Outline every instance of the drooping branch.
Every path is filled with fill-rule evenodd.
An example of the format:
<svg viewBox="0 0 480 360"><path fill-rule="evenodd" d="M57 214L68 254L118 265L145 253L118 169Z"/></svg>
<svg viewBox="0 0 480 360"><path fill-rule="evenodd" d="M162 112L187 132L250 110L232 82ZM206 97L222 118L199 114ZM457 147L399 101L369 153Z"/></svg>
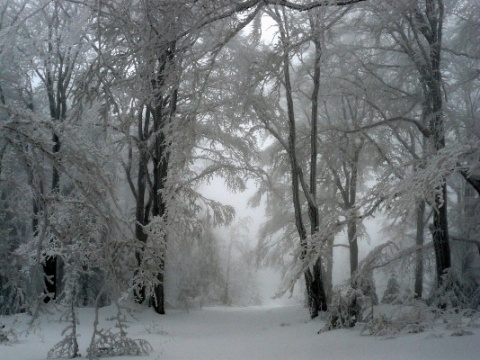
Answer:
<svg viewBox="0 0 480 360"><path fill-rule="evenodd" d="M234 6L226 6L219 11L216 9L209 12L204 16L202 20L189 29L180 34L180 38L189 34L194 29L199 29L207 25L230 17L235 14L250 11L255 8L254 12L258 11L262 8L269 5L275 5L301 12L309 11L310 10L321 7L334 6L347 6L366 1L367 0L321 0L313 1L303 4L301 4L286 0L248 0L232 5Z"/></svg>
<svg viewBox="0 0 480 360"><path fill-rule="evenodd" d="M401 121L414 124L421 133L426 137L430 137L430 133L429 129L424 126L420 121L402 116L388 118L387 119L371 124L353 129L348 129L332 128L335 130L340 131L344 133L349 134L361 132L380 126L387 125L392 123Z"/></svg>
<svg viewBox="0 0 480 360"><path fill-rule="evenodd" d="M459 170L460 173L464 178L477 192L480 196L480 178L476 177L474 177L465 170Z"/></svg>

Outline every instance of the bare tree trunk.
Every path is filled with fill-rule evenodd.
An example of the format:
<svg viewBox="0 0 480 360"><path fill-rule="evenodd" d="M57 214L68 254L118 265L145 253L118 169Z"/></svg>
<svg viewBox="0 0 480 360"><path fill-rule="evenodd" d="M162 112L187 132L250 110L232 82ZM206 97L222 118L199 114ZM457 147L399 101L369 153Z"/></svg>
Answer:
<svg viewBox="0 0 480 360"><path fill-rule="evenodd" d="M42 75L38 69L37 74L44 84L47 94L50 116L54 122L65 122L67 115L67 98L70 87L72 77L72 73L79 53L79 49L73 50L71 48L63 49L57 33L61 27L62 17L64 15L66 20L69 16L64 10L58 2L55 2L52 16L45 15L48 27L48 36L44 72ZM46 257L43 267L45 279L45 292L51 296L46 296L44 300L48 302L50 298L55 299L57 295L59 278L57 268L57 254ZM52 193L56 193L60 192L60 175L57 167L54 163L52 166L52 184L51 189ZM59 153L61 146L61 142L58 134L54 129L52 138L53 144L52 153Z"/></svg>
<svg viewBox="0 0 480 360"><path fill-rule="evenodd" d="M357 271L358 267L358 256L359 258L358 250L359 252L357 237L357 218L353 218L348 221L347 230L348 240L349 244L350 266L350 274L353 275Z"/></svg>
<svg viewBox="0 0 480 360"><path fill-rule="evenodd" d="M287 24L277 10L275 14L279 24L281 38L284 45L283 60L283 71L289 130L288 143L288 152L290 160L292 189L292 194L295 216L295 222L300 239L301 253L301 261L304 262L309 251L313 251L312 244L309 244L307 233L302 216L302 206L300 202L300 182L307 202L311 236L317 233L319 228L319 215L316 200L317 139L318 105L318 95L320 83L320 68L321 46L319 39L315 41L314 85L312 93L312 116L310 160L310 182L308 190L303 178L303 174L299 164L296 149L296 120L294 110L293 96L290 73L290 61L288 49L288 33L286 29ZM322 259L321 254L316 254L317 258L313 270L308 267L304 273L309 309L311 318L317 317L319 312L327 310L327 302L322 274ZM283 17L285 21L285 13Z"/></svg>
<svg viewBox="0 0 480 360"><path fill-rule="evenodd" d="M442 81L440 65L441 56L442 34L443 16L444 8L442 0L426 0L426 14L432 30L425 36L429 43L431 72L427 78L426 84L428 93L427 97L430 101L430 106L431 112L429 112L430 126L430 130L433 135L433 144L436 151L442 150L445 146L445 133L443 116L442 85ZM442 186L437 189L440 193L435 196L435 206L433 218L433 227L432 234L435 253L438 284L442 284L442 277L446 270L451 267L451 263L448 230L447 207L447 190L445 182Z"/></svg>
<svg viewBox="0 0 480 360"><path fill-rule="evenodd" d="M310 197L308 197L308 210L310 222L310 232L312 236L319 232L319 212L317 202L317 163L318 151L317 147L318 125L318 97L320 86L320 79L321 71L320 64L322 51L321 44L318 33L314 39L315 49L315 56L313 80L311 119L310 146ZM318 311L327 311L327 299L323 276L322 259L321 253L318 257L313 267L313 276L310 292L313 301L312 306L315 310L316 316L318 315ZM311 24L312 28L315 26L314 21L316 20L311 19Z"/></svg>
<svg viewBox="0 0 480 360"><path fill-rule="evenodd" d="M177 108L178 88L174 88L169 96L165 99L160 96L156 99L157 103L154 109L153 116L155 140L155 147L153 159L154 178L153 185L153 198L152 217L157 216L162 218L165 224L167 223L167 200L164 193L166 186L169 167L170 147L167 132ZM167 229L164 229L162 243L159 251L162 251L159 257L160 258L159 269L157 276L158 283L154 287L154 308L157 313L161 314L165 314L164 299L164 277L166 253L168 238ZM165 84L167 74L164 73L168 67L170 71L174 68L174 60L176 49L176 45L174 41L167 48L161 58L157 81L154 84L154 89L160 90ZM169 108L165 108L164 104L168 104ZM167 110L167 114L163 113Z"/></svg>
<svg viewBox="0 0 480 360"><path fill-rule="evenodd" d="M143 106L141 106L138 117L139 154L139 158L137 180L137 187L136 192L133 188L136 200L136 212L135 237L144 245L147 241L148 236L144 231L143 226L148 225L149 211L150 211L148 201L146 204L146 192L148 172L148 167L149 153L147 148L148 144L147 143L149 136L149 122L151 114L149 107L146 108L145 119L143 116ZM138 290L133 292L136 303L143 303L146 295L146 287L142 284ZM142 247L136 254L137 265L141 266L143 258L142 254L144 250Z"/></svg>
<svg viewBox="0 0 480 360"><path fill-rule="evenodd" d="M167 221L166 203L163 192L168 174L168 161L169 155L164 132L166 127L164 123L165 118L162 114L162 107L160 106L154 111L154 131L156 135L155 144L155 154L153 158L154 177L153 178L153 198L152 217L159 217L164 219L165 224ZM154 287L154 297L153 306L156 312L160 314L165 314L164 301L164 281L165 259L165 254L167 238L167 233L165 228L161 240L163 242L159 248L162 253L158 254L160 259L157 276L158 283Z"/></svg>
<svg viewBox="0 0 480 360"><path fill-rule="evenodd" d="M415 264L415 277L414 290L415 298L421 299L423 294L423 276L424 272L423 259L423 252L422 248L424 244L425 213L426 207L425 201L420 201L417 207L416 216L416 245L418 249L416 253Z"/></svg>
<svg viewBox="0 0 480 360"><path fill-rule="evenodd" d="M443 276L446 270L451 267L451 260L448 231L447 208L446 195L447 197L446 184L441 187L442 194L445 198L442 203L439 195L437 195L435 203L437 207L434 211L432 233L436 262L436 268L438 284L441 285L443 281Z"/></svg>
<svg viewBox="0 0 480 360"><path fill-rule="evenodd" d="M444 7L443 0L425 0L422 11L419 4L412 2L412 8L405 15L405 19L410 26L416 40L409 41L405 36L400 44L417 68L425 97L424 110L425 117L428 122L429 137L433 150L437 153L445 147L445 134L443 112L441 61L442 37L444 14ZM442 282L442 278L446 270L450 268L451 264L448 229L447 206L447 188L444 184L437 187L435 199L433 206L433 225L431 229L436 261L436 273L439 287ZM424 40L420 39L423 35Z"/></svg>
<svg viewBox="0 0 480 360"><path fill-rule="evenodd" d="M43 268L45 279L45 292L47 296L44 299L45 303L55 299L57 295L57 286L58 288L57 279L58 273L57 268L58 266L57 255L52 255L47 257L44 261ZM59 173L57 169L54 164L52 172L52 193L58 193L60 190L60 178ZM53 138L54 145L53 148L53 153L58 153L60 150L60 141L57 134L54 133Z"/></svg>
<svg viewBox="0 0 480 360"><path fill-rule="evenodd" d="M301 252L301 262L305 260L308 251L307 232L302 217L302 212L300 198L299 166L297 162L296 147L296 127L294 109L293 98L290 77L290 61L287 49L285 47L283 57L283 67L287 104L289 126L288 147L288 151L290 160L291 174L292 197L294 208L296 228L300 238ZM311 271L308 267L304 274L308 299L309 308L311 317L314 318L318 316L317 301L313 286L314 279ZM281 33L284 43L286 44L285 34L283 30Z"/></svg>

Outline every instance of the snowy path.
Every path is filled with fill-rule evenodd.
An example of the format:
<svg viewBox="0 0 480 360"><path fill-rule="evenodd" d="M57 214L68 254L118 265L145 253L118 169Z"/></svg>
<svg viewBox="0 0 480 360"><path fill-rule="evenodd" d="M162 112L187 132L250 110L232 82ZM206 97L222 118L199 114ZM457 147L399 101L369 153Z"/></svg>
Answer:
<svg viewBox="0 0 480 360"><path fill-rule="evenodd" d="M480 329L473 329L475 335L459 337L451 337L452 330L440 329L426 333L399 336L393 340L359 335L359 329L345 329L316 335L323 323L321 320L310 321L306 309L297 306L271 308L259 307L239 308L227 308L217 307L187 312L172 310L165 316L158 316L148 309L134 315L137 321L131 323L127 333L133 338L144 338L150 342L155 350L147 357L119 357L118 360L146 359L159 360L220 360L224 359L239 360L314 360L337 360L348 359L357 360L422 359L449 360L453 359L478 360L480 355ZM46 359L47 351L61 338L61 330L66 326L55 321L45 321L37 332L21 337L17 343L8 346L0 345L0 360L35 360ZM79 339L81 351L83 355L91 337L92 309L81 309L80 314ZM113 314L113 308L103 310L108 317ZM7 323L11 318L4 317L2 322Z"/></svg>
<svg viewBox="0 0 480 360"><path fill-rule="evenodd" d="M258 359L335 360L350 359L354 360L421 359L466 359L478 360L480 356L480 332L476 332L474 336L450 337L451 332L437 333L438 338L429 333L401 336L395 339L384 339L360 335L358 329L339 330L317 335L317 331L323 326L323 320L310 321L307 310L298 306L278 308L242 308L238 309L214 308L191 312L190 314L173 314L171 319L166 319L165 330L170 326L173 332L167 336L170 340L163 343L163 352L159 359L228 359L249 360Z"/></svg>
<svg viewBox="0 0 480 360"><path fill-rule="evenodd" d="M299 307L290 307L286 308L239 308L235 309L221 308L206 309L185 315L186 326L177 326L170 342L164 344L164 352L162 358L169 359L302 359L301 355L304 350L310 348L311 335L316 333L320 327L320 323L309 321L307 310ZM192 322L187 322L190 315Z"/></svg>

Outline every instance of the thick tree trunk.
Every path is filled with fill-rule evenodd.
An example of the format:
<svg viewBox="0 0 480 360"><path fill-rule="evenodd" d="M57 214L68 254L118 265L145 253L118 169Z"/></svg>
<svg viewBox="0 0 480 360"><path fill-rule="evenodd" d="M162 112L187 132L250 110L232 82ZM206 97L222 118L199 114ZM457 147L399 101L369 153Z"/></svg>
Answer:
<svg viewBox="0 0 480 360"><path fill-rule="evenodd" d="M155 139L155 149L153 159L154 178L153 187L153 198L152 217L161 217L166 225L167 223L167 205L165 193L169 167L170 149L170 144L168 138L167 133L177 109L178 89L174 89L171 93L167 101L160 96L156 98L157 104L154 108L153 116ZM160 259L159 270L157 277L158 282L154 287L154 292L155 298L153 304L155 311L160 314L165 314L164 298L164 279L166 252L168 239L167 229L163 229L163 232L161 241L163 242L159 248L160 253L158 254ZM161 58L158 82L154 82L154 89L160 89L165 85L166 75L164 72L167 67L174 68L174 59L176 48L175 42L172 42ZM170 105L168 107L164 106L166 104Z"/></svg>
<svg viewBox="0 0 480 360"><path fill-rule="evenodd" d="M414 295L416 299L421 299L423 294L423 276L424 272L423 259L423 252L422 248L424 244L425 212L426 206L425 201L420 201L417 208L416 219L416 245L418 249L416 253L415 264L415 272Z"/></svg>
<svg viewBox="0 0 480 360"><path fill-rule="evenodd" d="M432 235L435 254L437 279L439 287L442 284L444 272L451 267L451 261L449 241L447 214L447 202L446 198L447 194L445 183L442 187L442 192L444 197L443 202L438 195L434 204L438 207L434 211L433 220Z"/></svg>
<svg viewBox="0 0 480 360"><path fill-rule="evenodd" d="M45 71L43 81L46 89L49 106L49 110L51 119L56 122L64 122L67 116L67 96L70 84L72 70L75 64L76 55L71 57L70 50L66 51L59 46L59 40L56 34L59 24L59 3L54 3L54 14L49 25L49 29L47 45L47 52L48 60L45 60ZM58 286L57 282L60 281L57 270L57 255L55 254L44 260L43 268L45 279L45 292L47 296L43 299L46 302L57 297ZM57 167L53 163L52 174L52 193L58 193L60 190L60 175ZM59 152L61 147L61 143L58 134L54 129L53 136L53 147L52 152L55 154Z"/></svg>
<svg viewBox="0 0 480 360"><path fill-rule="evenodd" d="M414 15L417 24L414 30L423 35L428 44L428 54L421 54L426 63L425 65L418 61L414 54L410 54L413 62L417 64L417 68L420 74L420 80L424 86L425 104L425 113L428 120L429 129L433 148L437 153L445 147L445 132L443 114L442 81L441 66L440 68L441 59L442 37L444 9L443 1L439 0L425 0L425 17ZM435 198L433 220L432 235L436 261L436 270L439 287L442 283L442 278L446 270L450 268L451 264L448 230L447 207L447 188L444 180L444 184L436 188L437 194Z"/></svg>
<svg viewBox="0 0 480 360"><path fill-rule="evenodd" d="M147 147L148 134L149 130L149 122L151 114L149 108L147 107L145 117L145 121L143 121L143 108L141 106L138 121L138 134L140 142L139 149L139 161L137 179L136 202L136 213L135 236L144 245L147 241L148 237L143 228L148 222L150 207L148 203L146 205L146 190L148 171L148 165L149 155ZM137 303L143 303L146 296L146 288L143 284L134 291L134 298ZM135 253L138 267L142 265L144 248L143 248Z"/></svg>
<svg viewBox="0 0 480 360"><path fill-rule="evenodd" d="M357 271L358 267L358 256L359 258L358 251L359 251L357 237L357 218L353 218L348 221L347 230L348 240L349 244L350 266L350 274L353 275Z"/></svg>
<svg viewBox="0 0 480 360"><path fill-rule="evenodd" d="M156 312L161 315L165 314L165 309L164 286L164 264L165 264L164 260L162 260L160 265L159 263L160 270L158 274L157 275L158 285L157 283L154 287L154 297L153 306Z"/></svg>
<svg viewBox="0 0 480 360"><path fill-rule="evenodd" d="M327 300L322 273L322 263L320 255L313 267L313 273L311 269L307 269L304 274L308 299L308 303L311 319L315 318L319 315L319 311L327 311L328 305Z"/></svg>
<svg viewBox="0 0 480 360"><path fill-rule="evenodd" d="M297 162L296 147L296 128L292 92L289 71L289 59L288 54L285 50L284 57L284 71L286 92L289 124L289 136L288 141L291 170L292 194L295 216L296 227L300 238L301 252L301 262L305 261L308 251L307 232L302 217L300 198L299 166ZM318 316L319 308L318 293L315 291L318 285L314 285L315 279L310 268L304 272L310 314L312 319ZM310 206L309 211L313 210Z"/></svg>
<svg viewBox="0 0 480 360"><path fill-rule="evenodd" d="M450 250L449 243L447 209L447 198L448 196L446 182L437 189L438 193L435 198L435 204L433 218L433 225L432 234L436 260L436 265L438 284L442 284L442 277L447 269L451 268ZM431 98L433 105L431 115L432 119L430 125L435 150L438 151L445 147L444 123L442 113L442 104L441 81L439 64L441 56L432 49L432 61L435 77L435 81L429 84Z"/></svg>
<svg viewBox="0 0 480 360"><path fill-rule="evenodd" d="M155 156L153 160L154 171L153 194L153 201L152 216L163 218L165 224L167 221L166 200L163 193L166 183L168 171L168 166L169 154L164 133L165 127L165 123L164 125L156 130L157 134ZM154 287L154 292L155 298L153 302L153 306L156 312L160 314L165 314L164 301L164 280L165 262L167 238L166 228L164 230L161 241L163 242L159 248L159 254L157 254L161 260L158 265L159 269L157 276L158 283ZM161 119L156 119L153 121L165 121L165 118ZM156 112L155 117L162 113L160 111Z"/></svg>
<svg viewBox="0 0 480 360"><path fill-rule="evenodd" d="M58 275L57 270L58 263L57 259L57 255L51 255L46 258L43 267L45 282L45 293L44 302L47 303L51 300L55 299L57 295L57 279ZM52 172L52 193L58 193L60 189L60 179L59 172L54 164ZM58 136L55 132L53 135L53 153L58 153L60 150L60 141ZM56 115L55 113L52 115Z"/></svg>
<svg viewBox="0 0 480 360"><path fill-rule="evenodd" d="M430 130L433 135L433 144L436 151L439 151L445 147L445 133L443 116L442 84L440 64L440 59L443 12L443 5L440 1L436 6L434 0L427 0L427 15L433 17L435 26L430 39L430 59L432 70L431 78L427 83L428 95L431 101L430 124ZM448 198L446 183L445 183L436 190L440 193L435 196L435 206L433 218L433 229L432 234L436 260L436 265L438 284L442 284L442 277L447 269L451 268L451 263L448 230L447 205L447 196Z"/></svg>
<svg viewBox="0 0 480 360"><path fill-rule="evenodd" d="M327 303L327 298L324 283L323 271L322 266L322 258L323 257L319 256L313 268L314 278L312 289L315 295L316 301L315 308L321 311L327 311L328 304Z"/></svg>
<svg viewBox="0 0 480 360"><path fill-rule="evenodd" d="M283 44L283 76L287 108L288 128L288 141L285 145L290 161L292 199L295 217L295 223L299 237L300 245L300 260L304 266L310 251L319 251L318 246L309 239L304 221L300 193L300 185L307 200L307 208L310 221L310 235L314 235L318 232L319 224L319 214L316 202L316 190L317 144L318 98L320 79L320 61L321 49L319 41L315 41L316 53L314 76L314 86L312 96L312 118L310 160L310 185L306 182L297 156L296 141L296 122L290 73L289 36L287 29L288 24L283 21L279 9L272 10L272 16L278 20L281 40ZM322 274L322 259L321 254L316 254L317 258L313 269L307 266L304 273L310 316L315 319L319 312L327 309L327 302Z"/></svg>
<svg viewBox="0 0 480 360"><path fill-rule="evenodd" d="M319 232L320 219L317 201L317 163L318 151L317 147L318 127L318 98L320 86L320 79L321 71L320 64L322 51L321 44L318 36L314 38L315 50L315 56L313 81L311 116L310 149L310 177L309 185L310 191L309 198L307 195L308 210L310 222L310 233L312 237ZM308 284L311 288L306 291L311 297L310 305L312 318L318 316L318 311L326 311L328 302L323 273L322 262L322 256L318 253L318 257L313 267L312 282ZM315 28L315 20L311 18L311 26Z"/></svg>

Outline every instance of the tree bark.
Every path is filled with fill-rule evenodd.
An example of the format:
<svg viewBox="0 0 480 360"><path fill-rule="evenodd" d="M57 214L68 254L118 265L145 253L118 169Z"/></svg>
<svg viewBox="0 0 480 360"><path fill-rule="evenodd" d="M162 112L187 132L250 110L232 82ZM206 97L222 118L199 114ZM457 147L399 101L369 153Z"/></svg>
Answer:
<svg viewBox="0 0 480 360"><path fill-rule="evenodd" d="M358 267L358 250L359 252L357 237L357 219L353 218L348 221L347 230L348 240L349 244L350 266L350 274L353 275L357 271Z"/></svg>
<svg viewBox="0 0 480 360"><path fill-rule="evenodd" d="M426 206L425 201L420 201L417 207L416 216L416 245L419 250L416 252L415 259L415 272L414 295L416 299L421 299L423 294L423 276L424 272L423 259L424 232L425 224L425 214Z"/></svg>
<svg viewBox="0 0 480 360"><path fill-rule="evenodd" d="M44 261L43 268L45 280L45 295L44 302L47 303L51 300L55 300L57 295L57 290L58 262L57 255L52 255L47 257ZM60 176L58 171L55 165L53 165L52 174L52 193L58 193L60 190ZM53 153L58 153L60 150L60 141L58 136L55 132L53 135L53 140L54 144L53 149Z"/></svg>
<svg viewBox="0 0 480 360"><path fill-rule="evenodd" d="M404 16L410 25L415 37L414 41L408 42L406 36L400 44L417 68L424 93L424 111L425 117L428 122L429 137L432 149L437 153L445 147L445 134L443 114L441 59L442 38L444 11L444 5L442 0L426 0L423 13L417 4L413 3L410 12ZM437 186L435 200L433 206L433 225L431 229L436 261L437 286L442 285L442 279L445 272L451 265L448 229L447 206L447 187L443 178L443 185ZM422 35L425 41L419 41Z"/></svg>
<svg viewBox="0 0 480 360"><path fill-rule="evenodd" d="M320 222L319 215L319 211L317 203L317 166L318 150L317 146L318 128L318 98L320 86L321 67L320 66L322 51L321 42L317 33L313 40L315 47L315 55L313 81L311 116L310 147L310 195L307 199L309 217L310 221L310 233L312 237L319 231ZM327 298L323 275L324 273L321 254L318 254L318 257L313 267L313 277L310 292L314 301L311 308L315 308L316 316L318 316L318 311L327 311ZM312 30L315 26L314 19L311 19L311 24Z"/></svg>
<svg viewBox="0 0 480 360"><path fill-rule="evenodd" d="M167 200L164 192L166 188L169 167L170 149L170 144L167 134L168 128L171 123L176 112L178 93L178 88L174 88L166 100L161 96L157 97L153 115L153 122L155 138L155 147L153 159L153 199L152 216L162 218L164 223L167 224ZM154 287L154 300L153 305L156 312L160 314L165 314L164 297L164 278L166 251L168 238L167 229L163 229L163 232L159 252L160 263L158 264L159 270L157 276L157 283ZM174 67L176 44L172 41L159 59L160 67L157 80L154 83L154 88L161 93L166 82L167 74L164 73L168 67L171 72ZM163 105L168 104L168 109Z"/></svg>
<svg viewBox="0 0 480 360"><path fill-rule="evenodd" d="M149 155L147 146L149 127L149 121L151 114L149 107L146 107L145 120L143 116L143 107L141 105L138 117L139 156L137 180L137 187L135 195L136 201L136 212L135 237L141 242L143 247L146 244L148 237L144 231L143 227L148 224L149 212L149 207L148 202L146 205L146 192L148 172L148 165ZM134 298L137 303L143 303L146 295L146 288L143 283L134 293ZM143 248L135 253L138 267L142 265L144 248Z"/></svg>
<svg viewBox="0 0 480 360"><path fill-rule="evenodd" d="M54 122L64 122L67 116L67 97L70 86L72 74L79 50L66 49L62 49L57 33L60 29L62 20L60 14L62 10L60 4L55 2L52 16L46 20L48 24L48 36L46 54L44 61L44 72L42 75L37 68L37 74L44 84L47 94L50 116ZM43 266L45 281L45 292L47 296L44 299L45 302L56 298L58 289L57 283L59 280L58 272L57 255L55 254L45 258ZM60 193L60 174L55 162L52 166L52 180L51 193ZM52 137L53 145L52 154L60 153L61 142L58 134L54 129Z"/></svg>
<svg viewBox="0 0 480 360"><path fill-rule="evenodd" d="M443 1L439 0L426 0L426 15L431 26L431 31L426 38L429 44L431 73L426 78L427 97L430 101L430 108L428 114L430 121L430 130L433 135L433 144L436 151L442 150L445 146L445 133L443 116L442 83L441 68L440 70L443 19ZM451 267L451 263L448 230L447 207L447 196L448 198L446 183L437 188L438 193L435 198L435 205L433 219L433 229L432 234L436 260L437 279L439 286L442 282L442 278L446 270Z"/></svg>

